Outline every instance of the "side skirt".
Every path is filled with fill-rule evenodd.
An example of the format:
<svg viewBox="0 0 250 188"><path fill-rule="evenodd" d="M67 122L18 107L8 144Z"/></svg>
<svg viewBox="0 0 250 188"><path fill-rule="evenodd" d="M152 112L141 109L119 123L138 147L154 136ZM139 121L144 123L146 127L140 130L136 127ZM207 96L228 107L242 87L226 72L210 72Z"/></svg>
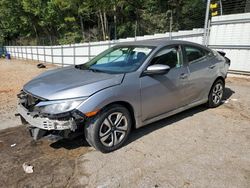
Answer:
<svg viewBox="0 0 250 188"><path fill-rule="evenodd" d="M207 102L207 99L203 99L205 100L198 101L191 104L189 104L185 106L179 108L175 110L165 113L150 119L146 120L142 122L142 126L139 127L142 127L146 125L160 120L176 114L186 110L192 108L196 106L198 106ZM139 128L138 126L137 128Z"/></svg>

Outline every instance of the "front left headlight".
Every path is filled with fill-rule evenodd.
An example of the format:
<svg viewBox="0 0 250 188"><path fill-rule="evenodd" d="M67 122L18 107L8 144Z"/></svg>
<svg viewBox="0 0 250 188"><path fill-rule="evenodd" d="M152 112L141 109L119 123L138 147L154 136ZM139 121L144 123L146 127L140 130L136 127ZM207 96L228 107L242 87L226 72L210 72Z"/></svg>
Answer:
<svg viewBox="0 0 250 188"><path fill-rule="evenodd" d="M51 114L56 114L68 112L78 107L84 100L83 99L81 100L71 100L53 101L47 101L41 102L36 105L36 109L37 107L40 113Z"/></svg>

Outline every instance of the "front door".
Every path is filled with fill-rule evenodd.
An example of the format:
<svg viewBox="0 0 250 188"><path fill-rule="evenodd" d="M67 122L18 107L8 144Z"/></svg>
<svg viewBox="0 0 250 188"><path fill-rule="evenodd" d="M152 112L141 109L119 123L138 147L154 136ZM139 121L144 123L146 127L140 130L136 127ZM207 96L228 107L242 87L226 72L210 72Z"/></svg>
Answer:
<svg viewBox="0 0 250 188"><path fill-rule="evenodd" d="M149 65L158 64L162 64L167 65L171 68L169 72L165 74L161 75L147 75L140 78L141 86L141 98L142 120L144 121L173 110L179 108L185 104L185 92L188 80L188 71L187 67L183 63L183 58L181 48L180 46L173 46L169 47L165 47L156 53L156 54L151 61Z"/></svg>

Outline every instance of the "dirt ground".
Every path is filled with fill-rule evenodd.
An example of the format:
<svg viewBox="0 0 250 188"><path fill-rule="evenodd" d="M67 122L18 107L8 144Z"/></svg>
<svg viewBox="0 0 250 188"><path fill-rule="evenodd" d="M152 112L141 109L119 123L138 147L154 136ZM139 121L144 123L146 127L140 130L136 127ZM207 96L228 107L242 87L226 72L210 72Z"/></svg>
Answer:
<svg viewBox="0 0 250 188"><path fill-rule="evenodd" d="M28 61L14 60L10 60L0 59L0 111L1 123L0 130L4 128L16 126L19 122L19 118L14 118L13 113L15 114L16 106L16 96L22 88L23 85L31 79L41 73L47 70L56 67L48 64L45 69L39 69L35 66L39 63L37 62Z"/></svg>
<svg viewBox="0 0 250 188"><path fill-rule="evenodd" d="M250 188L250 78L228 77L226 85L226 92L224 98L224 104L215 109L208 109L204 106L200 106L134 131L133 131L127 144L122 148L112 153L104 154L96 151L87 145L83 138L78 138L74 140L64 140L53 143L44 139L37 142L32 141L26 129L14 118L16 94L25 82L44 70L37 69L34 63L26 63L14 60L7 62L0 60L0 116L1 120L0 127L17 126L0 131L0 187L186 187L215 187L222 188L235 187ZM24 162L34 166L34 172L26 175L21 166ZM11 147L12 143L17 145Z"/></svg>

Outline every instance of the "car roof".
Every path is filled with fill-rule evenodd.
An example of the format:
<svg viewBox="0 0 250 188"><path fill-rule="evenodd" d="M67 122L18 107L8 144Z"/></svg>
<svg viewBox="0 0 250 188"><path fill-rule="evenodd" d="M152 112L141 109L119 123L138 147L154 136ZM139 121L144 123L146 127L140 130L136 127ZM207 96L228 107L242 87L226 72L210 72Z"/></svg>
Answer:
<svg viewBox="0 0 250 188"><path fill-rule="evenodd" d="M163 39L157 39L143 40L127 42L122 42L116 45L119 46L137 46L135 45L141 46L139 45L146 46L151 46L155 47L164 46L173 45L177 44L192 45L200 47L205 48L205 47L199 44L191 42L179 40L172 40L161 38Z"/></svg>

